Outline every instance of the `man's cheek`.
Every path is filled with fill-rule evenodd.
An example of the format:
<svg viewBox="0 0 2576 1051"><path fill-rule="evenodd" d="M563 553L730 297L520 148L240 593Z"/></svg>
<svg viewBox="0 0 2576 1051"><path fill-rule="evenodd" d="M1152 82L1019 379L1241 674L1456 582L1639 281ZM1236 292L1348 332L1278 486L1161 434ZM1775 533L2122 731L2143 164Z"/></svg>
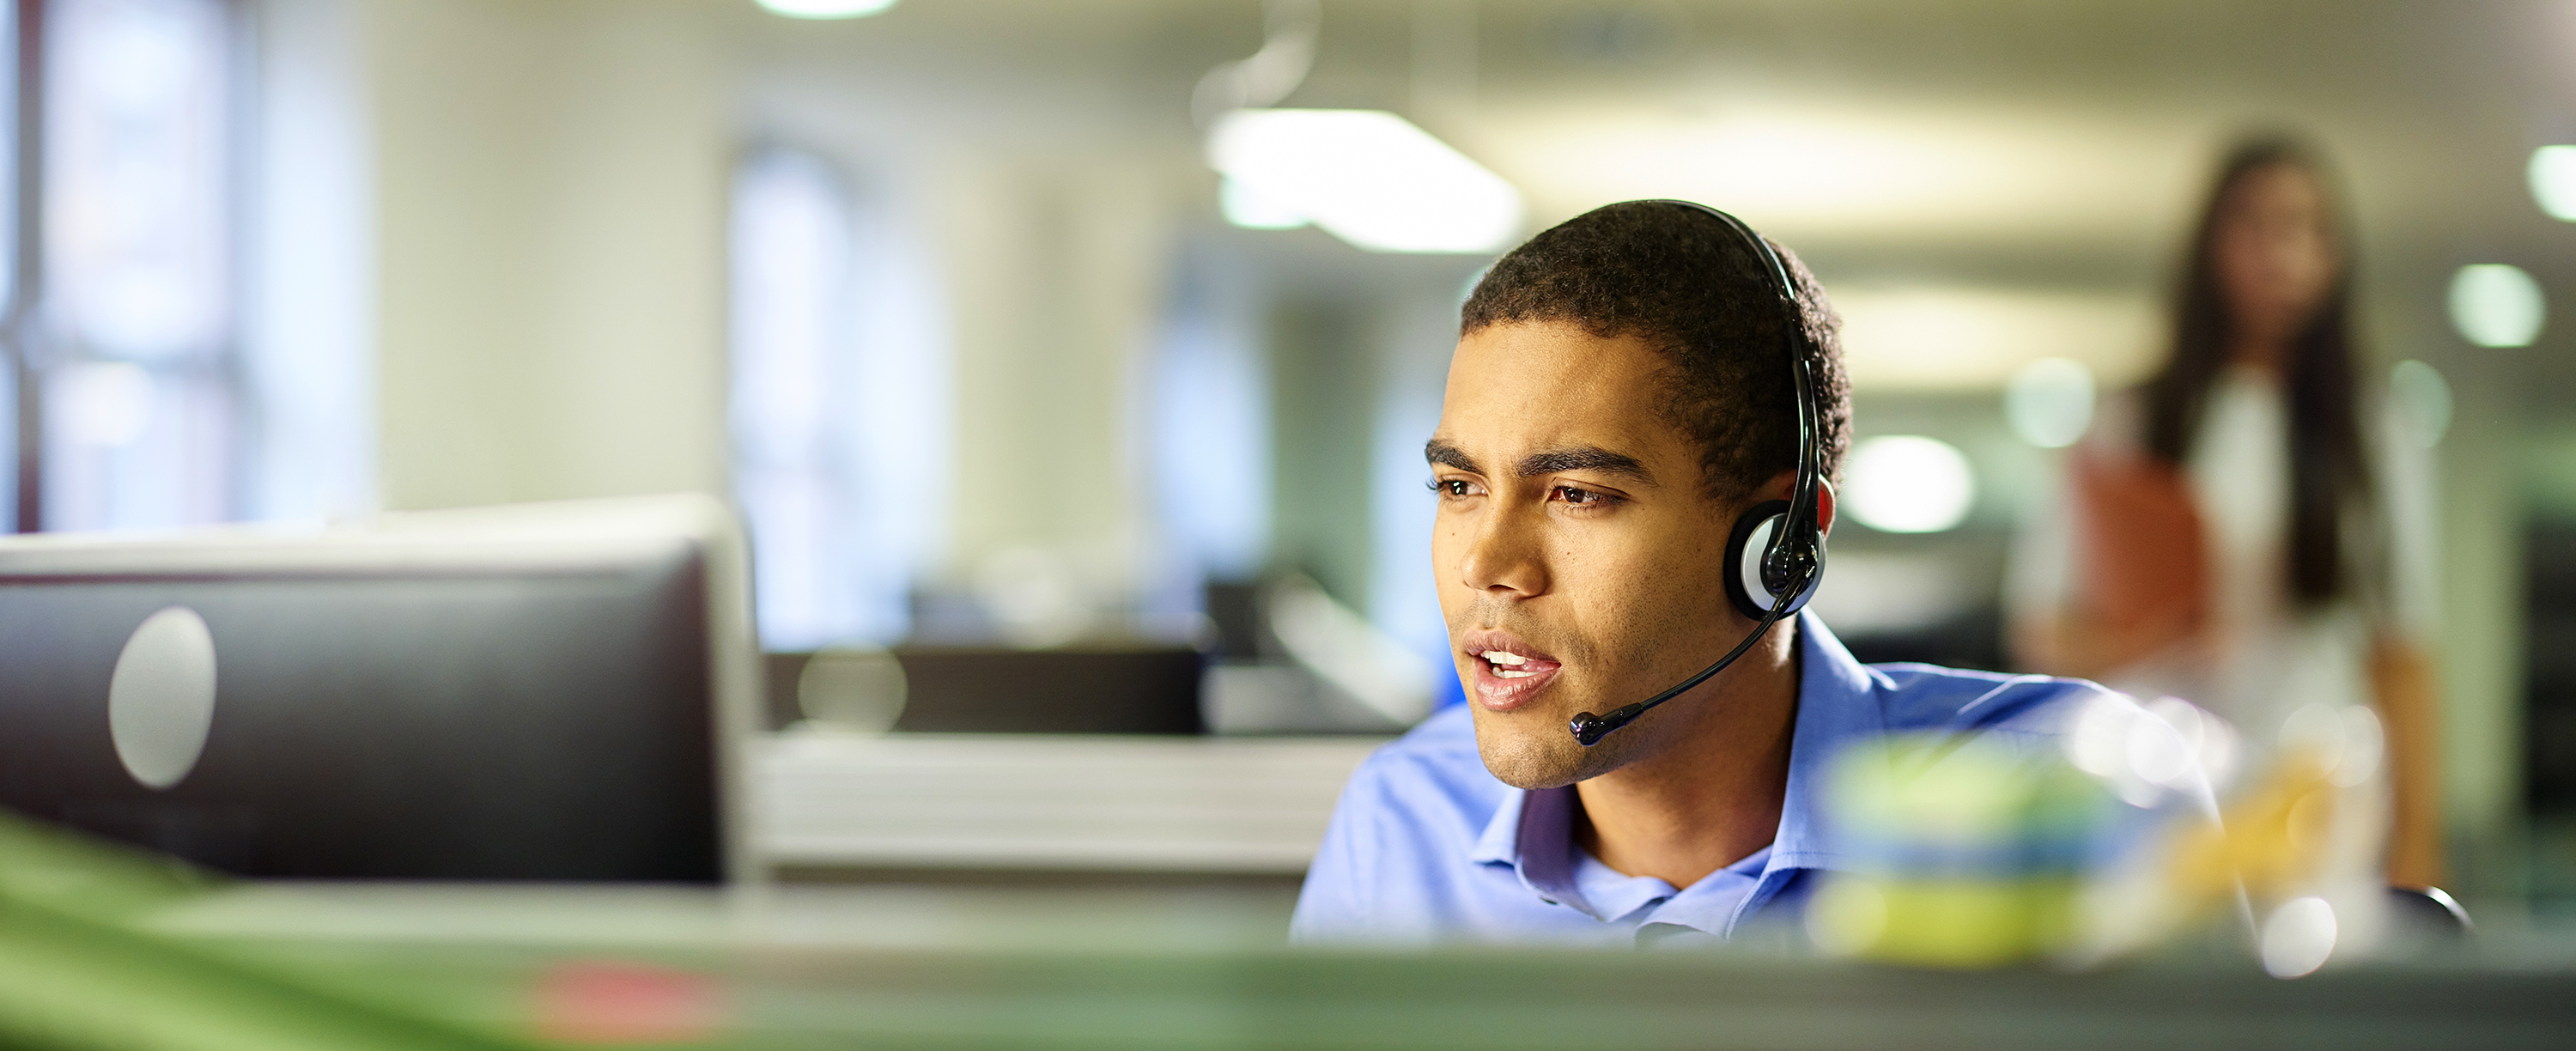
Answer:
<svg viewBox="0 0 2576 1051"><path fill-rule="evenodd" d="M1435 589L1445 611L1451 606L1461 585L1456 540L1452 530L1444 527L1435 531L1431 546L1431 565Z"/></svg>

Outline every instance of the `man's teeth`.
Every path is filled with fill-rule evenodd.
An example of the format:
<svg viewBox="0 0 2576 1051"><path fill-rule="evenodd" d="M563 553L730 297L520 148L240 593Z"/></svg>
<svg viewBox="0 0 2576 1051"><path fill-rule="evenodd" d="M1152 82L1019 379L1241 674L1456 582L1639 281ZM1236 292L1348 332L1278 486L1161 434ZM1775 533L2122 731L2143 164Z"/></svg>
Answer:
<svg viewBox="0 0 2576 1051"><path fill-rule="evenodd" d="M1529 660L1526 656L1501 650L1483 651L1480 656L1494 666L1493 674L1500 678L1511 679L1530 677L1538 673L1530 670L1513 670L1527 664Z"/></svg>

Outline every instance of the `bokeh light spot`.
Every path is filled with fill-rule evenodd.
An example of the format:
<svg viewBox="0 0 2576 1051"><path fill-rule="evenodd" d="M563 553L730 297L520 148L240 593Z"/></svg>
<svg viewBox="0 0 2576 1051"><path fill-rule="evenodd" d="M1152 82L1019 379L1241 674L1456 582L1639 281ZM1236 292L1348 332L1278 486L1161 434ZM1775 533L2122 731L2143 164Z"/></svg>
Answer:
<svg viewBox="0 0 2576 1051"><path fill-rule="evenodd" d="M1873 438L1858 444L1847 467L1844 503L1849 512L1863 524L1880 531L1902 533L1926 533L1950 530L1963 520L1973 504L1975 489L1973 473L1965 456L1954 446L1930 437L1904 435Z"/></svg>
<svg viewBox="0 0 2576 1051"><path fill-rule="evenodd" d="M2337 921L2332 907L2321 897L2302 897L2283 904L2262 925L2260 949L2263 965L2268 973L2277 978L2296 978L2312 973L2323 966L2332 953L2337 941Z"/></svg>
<svg viewBox="0 0 2576 1051"><path fill-rule="evenodd" d="M2431 449L2440 443L2453 419L2454 401L2450 387L2440 372L2422 361L2409 359L2398 362L2391 370L2389 385L2399 415L2403 438L2419 448Z"/></svg>
<svg viewBox="0 0 2576 1051"><path fill-rule="evenodd" d="M2038 359L2019 369L2009 381L2005 394L2006 417L2016 436L2039 448L2061 448L2075 443L2088 429L2094 413L2096 388L2092 371L2082 363L2062 356Z"/></svg>
<svg viewBox="0 0 2576 1051"><path fill-rule="evenodd" d="M2548 145L2536 149L2530 159L2527 172L2530 188L2535 201L2544 212L2559 220L2576 222L2576 145Z"/></svg>
<svg viewBox="0 0 2576 1051"><path fill-rule="evenodd" d="M2542 288L2526 271L2508 264L2478 264L2462 267L2453 278L2449 291L2449 310L2454 327L2466 341L2482 347L2503 348L2527 346L2537 338L2545 322L2546 302Z"/></svg>

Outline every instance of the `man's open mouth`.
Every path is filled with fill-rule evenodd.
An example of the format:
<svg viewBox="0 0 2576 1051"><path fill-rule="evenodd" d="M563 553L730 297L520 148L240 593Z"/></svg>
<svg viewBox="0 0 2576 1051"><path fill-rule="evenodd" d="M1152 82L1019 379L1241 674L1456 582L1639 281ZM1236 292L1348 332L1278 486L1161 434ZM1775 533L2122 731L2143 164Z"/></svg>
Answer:
<svg viewBox="0 0 2576 1051"><path fill-rule="evenodd" d="M1561 668L1561 663L1504 631L1479 631L1466 638L1464 648L1476 665L1474 692L1479 703L1492 710L1501 711L1522 706L1551 683Z"/></svg>

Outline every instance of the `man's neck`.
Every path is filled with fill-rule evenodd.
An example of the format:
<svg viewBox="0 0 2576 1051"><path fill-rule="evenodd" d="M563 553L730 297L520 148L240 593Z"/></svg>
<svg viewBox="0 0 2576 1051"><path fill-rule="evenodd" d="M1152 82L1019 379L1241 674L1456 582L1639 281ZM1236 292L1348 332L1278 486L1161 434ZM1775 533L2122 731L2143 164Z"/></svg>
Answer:
<svg viewBox="0 0 2576 1051"><path fill-rule="evenodd" d="M1799 677L1797 632L1792 620L1717 678L1671 703L1691 719L1654 754L1575 786L1581 804L1574 830L1577 843L1610 868L1626 874L1656 877L1683 888L1771 843L1779 826L1796 714Z"/></svg>

